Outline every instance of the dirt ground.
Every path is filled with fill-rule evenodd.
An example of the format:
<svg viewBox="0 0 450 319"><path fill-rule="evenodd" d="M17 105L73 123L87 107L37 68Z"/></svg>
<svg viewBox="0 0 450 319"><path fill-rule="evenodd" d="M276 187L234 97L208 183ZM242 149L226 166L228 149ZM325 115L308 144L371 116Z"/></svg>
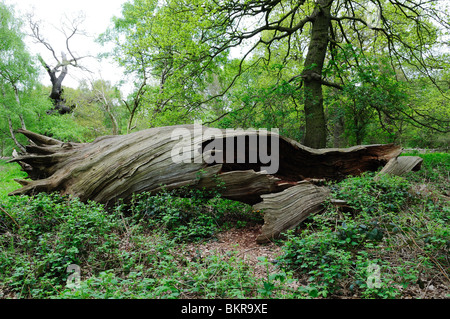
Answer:
<svg viewBox="0 0 450 319"><path fill-rule="evenodd" d="M215 254L224 255L230 252L236 252L238 257L251 267L258 278L267 278L267 265L258 265L262 262L257 258L264 257L269 261L274 261L281 253L281 249L273 243L261 244L257 244L256 239L260 233L262 225L256 225L243 228L229 230L218 234L217 239L199 244L193 244L187 247L192 255L200 253L202 257ZM269 273L280 271L274 264L269 263Z"/></svg>

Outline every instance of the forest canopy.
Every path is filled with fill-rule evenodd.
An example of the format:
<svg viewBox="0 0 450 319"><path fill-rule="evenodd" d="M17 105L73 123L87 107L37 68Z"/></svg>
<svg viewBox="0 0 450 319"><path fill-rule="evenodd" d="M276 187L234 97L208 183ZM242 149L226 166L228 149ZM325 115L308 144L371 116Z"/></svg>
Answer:
<svg viewBox="0 0 450 319"><path fill-rule="evenodd" d="M65 87L63 78L75 68L82 68L83 62L69 42L73 36L78 36L83 20L72 21L66 35L67 50L59 55L40 33L39 25L28 17L18 15L12 7L1 4L0 46L0 132L2 157L9 155L13 148L22 149L25 142L14 132L19 128L28 129L66 141L89 141L106 134L124 134L148 128L201 121L206 125L221 128L278 128L281 134L314 148L337 147L378 143L396 143L406 147L446 148L450 140L450 111L449 32L448 5L443 1L377 1L320 0L314 1L183 1L129 0L123 4L121 16L113 17L109 28L96 39L105 47L98 59L108 57L125 70L124 78L131 78L133 87L130 94L125 94L122 86L89 71L76 88ZM51 50L57 62L52 70L50 63L28 51L24 41L29 34ZM59 87L55 87L51 71L60 71ZM47 73L52 80L42 81L37 75Z"/></svg>

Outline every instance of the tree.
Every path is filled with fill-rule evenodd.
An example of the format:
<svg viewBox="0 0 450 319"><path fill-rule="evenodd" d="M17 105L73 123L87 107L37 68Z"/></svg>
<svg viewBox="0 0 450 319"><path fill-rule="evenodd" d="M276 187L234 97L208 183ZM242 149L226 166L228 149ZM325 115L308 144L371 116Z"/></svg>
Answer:
<svg viewBox="0 0 450 319"><path fill-rule="evenodd" d="M344 137L350 144L362 144L373 133L376 137L377 142L386 142L390 143L399 142L400 125L407 119L404 114L408 109L409 98L405 81L397 81L387 59L376 58L372 61L367 57L360 59L360 65L351 76L347 76L345 85L342 90L327 92L326 96L329 116L333 123L328 123L333 129L344 126L335 138Z"/></svg>
<svg viewBox="0 0 450 319"><path fill-rule="evenodd" d="M295 226L311 214L321 210L321 206L328 198L328 189L314 185L316 181L341 180L350 175L359 175L366 171L373 171L397 158L401 151L400 147L392 144L359 146L345 149L329 149L315 150L283 137L274 132L252 130L246 131L215 130L212 137L210 128L193 125L180 125L173 127L158 127L136 132L126 135L106 136L98 138L91 143L67 143L26 130L19 131L34 143L27 146L27 153L10 161L19 163L32 180L15 180L23 186L10 195L23 195L41 192L57 192L78 197L83 201L93 200L108 205L120 201L126 204L132 203L133 195L143 192L156 193L162 190L190 189L201 190L205 197L216 196L218 190L222 197L254 205L254 209L265 210L265 221L259 241L266 241ZM388 170L402 173L420 167L421 157L410 161L401 160L388 166ZM182 139L174 139L175 134ZM270 152L269 161L265 158Z"/></svg>
<svg viewBox="0 0 450 319"><path fill-rule="evenodd" d="M68 66L88 71L86 68L79 64L79 61L88 56L76 56L70 46L70 41L75 35L85 34L80 30L80 26L84 19L85 18L81 15L67 23L63 24L61 31L65 38L65 51L61 51L61 55L59 57L53 47L45 38L41 33L41 30L39 22L34 21L32 16L28 15L28 20L32 35L35 40L45 46L51 53L56 63L52 66L45 61L41 55L37 56L40 62L48 74L50 78L52 86L50 98L53 102L53 109L48 111L48 114L52 114L56 112L63 114L71 113L75 106L68 106L64 97L62 83L68 72Z"/></svg>
<svg viewBox="0 0 450 319"><path fill-rule="evenodd" d="M15 138L13 123L13 116L19 116L21 129L26 129L21 100L22 92L33 85L37 78L37 72L33 58L27 50L23 40L25 35L21 30L22 22L14 16L14 10L1 3L0 4L0 98L8 124L10 134L16 146L24 153L25 147Z"/></svg>
<svg viewBox="0 0 450 319"><path fill-rule="evenodd" d="M80 94L73 98L74 103L76 101L78 106L77 109L77 114L82 112L79 108L86 108L90 110L96 109L100 110L100 115L95 115L96 120L100 120L104 129L104 133L108 133L108 131L113 135L117 135L121 133L120 120L119 118L122 104L121 92L116 88L112 86L110 82L100 79L97 80L91 79L81 82L79 89ZM92 113L87 116L92 118ZM106 131L105 125L109 129ZM84 116L80 114L75 115Z"/></svg>
<svg viewBox="0 0 450 319"><path fill-rule="evenodd" d="M190 56L194 57L193 52L200 50L199 44L196 40L199 31L197 27L202 24L201 14L193 15L188 11L184 14L180 14L177 19L172 19L169 7L161 6L161 2L154 0L137 0L132 3L125 3L123 7L123 17L114 19L114 26L100 36L99 41L104 44L110 42L114 43L114 50L104 55L111 55L125 70L126 74L132 75L135 85L135 90L125 102L129 115L128 132L134 127L132 123L138 111L145 107L149 118L148 126L152 127L163 124L167 125L177 121L192 121L201 117L200 106L205 98L203 94L220 62L211 61L205 66L189 62ZM171 116L162 116L169 113Z"/></svg>
<svg viewBox="0 0 450 319"><path fill-rule="evenodd" d="M135 0L124 6L124 21L134 37L125 37L129 44L119 43L120 47L159 48L145 52L146 61L171 66L171 72L166 74L165 89L172 94L167 97L173 101L176 96L191 100L192 104L200 107L210 100L224 95L245 71L271 59L273 54L283 45L287 43L282 59L286 62L301 51L307 52L299 60L302 64L297 67L297 73L285 81L302 90L305 116L305 145L316 148L325 147L327 138L327 121L324 110L324 86L343 91L347 76L353 74L366 56L340 54L344 52L372 50L372 55L380 54L389 58L391 68L396 72L398 80L425 76L436 85L435 74L445 63L445 57L435 49L443 40L442 36L449 27L445 8L436 1L408 0L366 0L362 1L336 0L297 1L273 0L241 1L234 0L218 1L190 1L172 0L161 2L146 0ZM222 92L211 96L190 96L185 92L200 92L208 74L218 65L225 63L230 49L240 47L246 49L235 74L223 88ZM256 59L250 64L244 62L262 48L268 53ZM183 92L167 89L176 85L183 88ZM420 115L413 112L409 116L411 121ZM336 62L348 64L346 68L339 67ZM337 56L343 57L346 61L336 61ZM150 66L157 70L155 65Z"/></svg>

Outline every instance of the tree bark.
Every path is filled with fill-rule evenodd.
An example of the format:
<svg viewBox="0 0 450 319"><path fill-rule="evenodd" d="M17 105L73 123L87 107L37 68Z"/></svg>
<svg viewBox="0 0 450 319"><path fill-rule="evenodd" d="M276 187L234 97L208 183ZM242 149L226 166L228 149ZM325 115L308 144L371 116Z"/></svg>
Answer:
<svg viewBox="0 0 450 319"><path fill-rule="evenodd" d="M350 175L358 175L366 171L374 171L402 153L400 147L391 144L359 146L343 149L312 149L272 132L215 130L219 133L213 136L206 134L210 129L197 125L178 126L154 128L125 135L100 137L91 143L67 143L22 129L17 130L34 143L26 146L26 154L10 161L18 162L32 180L16 180L23 186L9 195L21 195L56 191L78 197L83 201L92 200L106 204L112 204L119 200L129 201L135 193L147 192L156 193L164 189L168 190L184 187L203 190L218 189L218 180L224 184L223 197L252 205L259 204L258 209L268 208L267 220L263 228L262 239L273 237L301 222L308 214L317 211L327 192L313 185L314 180L341 180ZM251 154L260 154L265 142L267 154L273 155L270 161L278 161L278 171L268 174L264 169L268 162L260 156L256 161L251 160ZM173 137L175 130L182 130L187 138L178 139ZM244 145L245 157L234 148ZM175 157L183 153L188 155L181 161ZM254 138L258 139L267 136L256 143L249 142ZM278 141L278 148L274 147L273 141ZM212 143L217 147L211 148Z"/></svg>
<svg viewBox="0 0 450 319"><path fill-rule="evenodd" d="M314 148L325 148L327 138L326 123L323 105L322 78L322 71L327 50L329 35L329 29L331 25L331 6L332 0L321 0L317 2L315 11L313 14L314 18L312 24L311 38L307 55L305 60L303 73L304 83L304 93L306 132L304 142L306 146Z"/></svg>
<svg viewBox="0 0 450 319"><path fill-rule="evenodd" d="M260 234L257 239L257 242L262 243L277 237L287 230L294 228L312 214L315 214L323 209L322 204L328 199L329 191L326 187L319 187L305 181L303 181L294 186L287 189L280 193L275 193L262 195L263 202L254 205L254 209L260 210L264 212L264 217L265 223Z"/></svg>

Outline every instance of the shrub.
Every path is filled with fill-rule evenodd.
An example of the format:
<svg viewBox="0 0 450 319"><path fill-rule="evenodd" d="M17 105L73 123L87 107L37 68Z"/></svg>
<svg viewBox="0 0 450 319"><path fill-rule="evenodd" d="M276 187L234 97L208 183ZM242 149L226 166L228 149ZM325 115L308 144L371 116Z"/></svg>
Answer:
<svg viewBox="0 0 450 319"><path fill-rule="evenodd" d="M212 237L224 226L229 226L228 220L230 215L234 215L232 220L241 220L235 223L241 225L248 221L260 222L260 216L253 213L249 206L221 198L219 194L212 196L200 190L194 190L182 189L174 191L164 191L157 194L142 193L134 196L131 207L131 212L136 220L145 219L149 227L163 229L167 231L176 241L180 242L195 241Z"/></svg>
<svg viewBox="0 0 450 319"><path fill-rule="evenodd" d="M330 186L334 197L345 200L349 206L349 212L341 211L329 204L324 213L311 217L296 235L290 231L282 247L283 253L278 260L284 269L292 270L301 278L306 278L308 285L305 290L311 297L337 295L348 291L366 298L394 298L400 295L402 289L416 283L418 279L417 271L409 260L400 258L394 263L385 261L386 257L397 250L396 246L403 245L405 241L411 241L411 236L417 238L420 232L412 232L405 220L410 212L405 212L406 208L418 204L419 200L413 200L409 192L410 183L403 178L387 175L375 182L372 173L356 177L352 177ZM443 246L444 240L434 236L429 241ZM423 253L412 250L415 257ZM376 278L373 273L374 267L377 271ZM373 278L377 279L376 283L371 282Z"/></svg>
<svg viewBox="0 0 450 319"><path fill-rule="evenodd" d="M427 185L430 191L432 190L436 190L440 193L449 196L450 194L450 153L427 153L425 154L412 153L408 154L402 154L408 156L418 156L424 159L419 171L415 172L411 172L407 174L407 179L413 182ZM432 183L432 185L428 184Z"/></svg>
<svg viewBox="0 0 450 319"><path fill-rule="evenodd" d="M0 238L0 271L3 281L10 284L14 291L21 296L30 297L41 297L53 294L64 285L68 275L66 271L69 264L84 264L92 258L91 252L95 251L95 258L102 260L116 248L118 235L123 229L120 221L117 217L105 211L102 205L95 203L82 203L77 198L63 197L56 194L39 194L33 197L22 196L14 198L9 203L1 203L10 213L20 228L10 223L9 232Z"/></svg>
<svg viewBox="0 0 450 319"><path fill-rule="evenodd" d="M335 198L344 200L356 211L365 215L369 215L373 216L380 215L387 212L397 213L405 205L407 200L411 198L409 191L411 184L405 179L401 177L386 175L381 175L379 180L374 180L374 173L369 172L357 177L350 177L336 184L331 186L332 191Z"/></svg>

